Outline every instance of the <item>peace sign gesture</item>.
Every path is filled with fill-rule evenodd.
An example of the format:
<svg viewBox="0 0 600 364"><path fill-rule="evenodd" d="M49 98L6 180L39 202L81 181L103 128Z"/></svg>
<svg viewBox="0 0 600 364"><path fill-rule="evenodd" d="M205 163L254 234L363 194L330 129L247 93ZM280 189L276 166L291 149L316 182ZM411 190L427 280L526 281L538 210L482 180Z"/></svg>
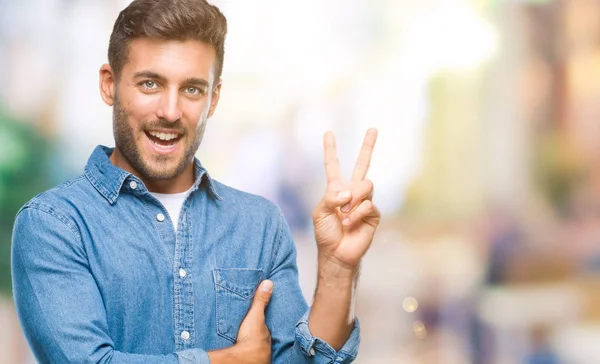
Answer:
<svg viewBox="0 0 600 364"><path fill-rule="evenodd" d="M319 252L325 258L347 268L357 268L360 264L361 259L369 248L380 220L380 212L372 202L373 192L373 183L365 178L370 164L372 154L377 137L377 129L369 129L366 134L350 181L345 180L341 177L334 134L329 131L324 136L324 155L327 180L327 189L325 195L313 212L313 221L316 241Z"/></svg>

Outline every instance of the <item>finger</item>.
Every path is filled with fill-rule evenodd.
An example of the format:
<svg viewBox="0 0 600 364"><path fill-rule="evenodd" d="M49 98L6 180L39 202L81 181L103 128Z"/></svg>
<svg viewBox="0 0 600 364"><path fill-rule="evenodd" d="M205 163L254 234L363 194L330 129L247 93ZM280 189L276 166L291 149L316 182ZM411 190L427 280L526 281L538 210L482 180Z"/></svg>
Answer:
<svg viewBox="0 0 600 364"><path fill-rule="evenodd" d="M352 199L346 204L341 207L341 211L344 213L350 212L364 200L371 200L373 196L374 190L373 182L369 179L365 179L356 185L356 187L352 189Z"/></svg>
<svg viewBox="0 0 600 364"><path fill-rule="evenodd" d="M272 295L273 287L273 282L269 280L263 280L259 286L254 296L248 315L258 314L259 316L264 317L264 312L269 302Z"/></svg>
<svg viewBox="0 0 600 364"><path fill-rule="evenodd" d="M354 182L360 182L365 178L369 168L374 147L377 139L378 131L374 128L370 128L366 133L355 167L351 181Z"/></svg>
<svg viewBox="0 0 600 364"><path fill-rule="evenodd" d="M313 218L320 216L323 214L330 214L336 212L336 209L348 203L352 199L352 194L349 190L345 190L339 191L328 189L325 195L317 206L314 211Z"/></svg>
<svg viewBox="0 0 600 364"><path fill-rule="evenodd" d="M327 181L329 183L340 178L340 171L335 138L333 132L327 131L324 135L324 159L325 169Z"/></svg>
<svg viewBox="0 0 600 364"><path fill-rule="evenodd" d="M380 213L378 209L371 200L365 200L359 204L342 222L344 225L349 226L356 224L359 222L363 221L375 228L378 224L380 217Z"/></svg>

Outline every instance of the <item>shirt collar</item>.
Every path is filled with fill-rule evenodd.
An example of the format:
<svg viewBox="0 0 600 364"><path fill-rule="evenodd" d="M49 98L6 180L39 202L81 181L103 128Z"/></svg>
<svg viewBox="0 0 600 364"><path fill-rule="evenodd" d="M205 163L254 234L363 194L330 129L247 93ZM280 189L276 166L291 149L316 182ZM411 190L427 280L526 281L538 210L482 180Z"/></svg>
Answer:
<svg viewBox="0 0 600 364"><path fill-rule="evenodd" d="M93 186L108 200L110 204L114 204L119 196L121 190L125 181L129 179L143 186L143 182L138 178L130 173L120 168L113 165L109 158L115 148L98 145L91 155L84 170L84 174ZM191 189L192 193L201 186L207 187L211 195L218 200L222 199L217 192L215 183L197 158L194 158L195 172L195 181Z"/></svg>

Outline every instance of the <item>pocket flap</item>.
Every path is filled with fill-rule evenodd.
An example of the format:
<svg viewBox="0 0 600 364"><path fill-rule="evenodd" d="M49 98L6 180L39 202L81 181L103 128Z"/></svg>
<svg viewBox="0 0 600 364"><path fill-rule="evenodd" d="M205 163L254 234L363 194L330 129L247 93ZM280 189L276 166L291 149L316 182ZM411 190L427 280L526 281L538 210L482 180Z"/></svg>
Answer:
<svg viewBox="0 0 600 364"><path fill-rule="evenodd" d="M253 296L256 289L261 280L263 271L260 269L234 268L230 269L213 269L213 276L215 285L228 290L244 298L249 298Z"/></svg>

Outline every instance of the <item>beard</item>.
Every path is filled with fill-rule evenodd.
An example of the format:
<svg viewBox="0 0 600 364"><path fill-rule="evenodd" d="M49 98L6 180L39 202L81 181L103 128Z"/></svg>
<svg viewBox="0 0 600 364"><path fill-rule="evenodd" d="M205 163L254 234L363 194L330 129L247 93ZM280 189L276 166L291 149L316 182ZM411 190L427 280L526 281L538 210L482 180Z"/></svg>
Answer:
<svg viewBox="0 0 600 364"><path fill-rule="evenodd" d="M139 173L142 178L155 181L172 179L182 173L193 160L203 138L207 117L203 116L195 130L191 130L183 125L180 119L172 122L160 118L156 120L142 122L137 128L130 125L127 111L121 105L117 94L115 100L113 108L113 133L116 147L132 168ZM144 132L151 129L168 129L180 135L178 143L182 143L184 152L181 157L161 155L151 155L144 157L141 149L146 137Z"/></svg>

